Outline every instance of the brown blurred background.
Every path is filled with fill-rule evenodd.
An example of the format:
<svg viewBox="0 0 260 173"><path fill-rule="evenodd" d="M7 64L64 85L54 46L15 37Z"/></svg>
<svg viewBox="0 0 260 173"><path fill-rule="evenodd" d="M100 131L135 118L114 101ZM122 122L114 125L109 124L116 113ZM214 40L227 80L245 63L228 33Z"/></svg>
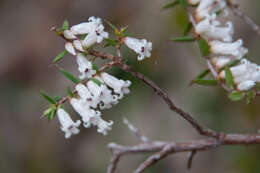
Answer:
<svg viewBox="0 0 260 173"><path fill-rule="evenodd" d="M117 69L112 73L119 77L132 80L131 94L125 97L118 105L111 109L103 112L104 119L108 120L112 119L115 123L111 132L105 137L97 133L95 128L87 129L81 128L81 133L67 141L59 128L59 124L56 119L49 123L46 119L39 119L48 104L39 94L40 88L52 95L65 95L67 86L74 86L71 82L65 78L53 67L49 67L50 62L59 52L63 50L64 42L49 30L53 26L60 26L64 19L68 19L72 25L87 20L89 16L98 16L120 26L128 25L130 31L140 38L145 38L153 42L153 57L137 63L136 55L128 51L123 51L129 63L158 83L161 87L167 90L175 102L191 113L203 124L219 131L245 133L256 132L260 126L260 118L259 97L250 106L244 102L231 103L222 89L195 86L188 87L189 82L202 70L206 67L203 59L199 57L199 52L197 44L177 44L169 41L169 37L181 35L188 18L180 7L173 10L161 11L161 7L168 0L45 0L0 0L0 19L1 23L0 32L0 99L1 112L0 129L0 173L7 173L94 173L105 172L109 160L111 155L106 146L111 141L130 145L138 142L122 123L122 116L126 117L152 139L159 140L172 140L181 141L199 138L196 132L184 121L168 109L165 103L140 81L133 79L128 75ZM191 172L186 170L187 153L172 155L145 172L153 173L157 172L164 173L180 172L203 173L260 173L260 146L251 146L249 147L225 147L201 153L196 155ZM236 27L236 38L242 37L250 51L248 58L260 64L259 56L260 52L258 48L260 39L244 22L231 15ZM147 155L129 156L122 159L117 172L124 173L132 172L141 161L145 159ZM260 1L256 0L245 1L240 0L241 8L260 25ZM77 75L76 64L71 56L67 56L60 65ZM67 109L76 120L76 115L67 104Z"/></svg>

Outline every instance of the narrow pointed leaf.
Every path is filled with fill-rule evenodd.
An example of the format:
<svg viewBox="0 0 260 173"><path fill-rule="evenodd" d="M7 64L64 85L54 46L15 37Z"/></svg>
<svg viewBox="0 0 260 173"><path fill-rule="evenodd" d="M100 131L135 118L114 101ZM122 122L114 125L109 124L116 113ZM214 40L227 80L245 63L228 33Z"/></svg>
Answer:
<svg viewBox="0 0 260 173"><path fill-rule="evenodd" d="M101 86L102 84L103 83L99 80L95 78L90 78L90 80L91 80L97 84L97 85Z"/></svg>
<svg viewBox="0 0 260 173"><path fill-rule="evenodd" d="M188 7L189 3L188 4L187 0L179 0L180 4L185 8Z"/></svg>
<svg viewBox="0 0 260 173"><path fill-rule="evenodd" d="M226 83L229 88L233 88L234 84L234 81L232 73L230 69L231 68L226 67L225 72L225 79Z"/></svg>
<svg viewBox="0 0 260 173"><path fill-rule="evenodd" d="M107 38L109 39L105 39L107 43L106 43L104 47L110 47L108 46L116 47L118 45L118 41L115 39L111 39Z"/></svg>
<svg viewBox="0 0 260 173"><path fill-rule="evenodd" d="M252 91L248 91L247 94L247 104L250 104L255 97L256 96L256 92L251 90Z"/></svg>
<svg viewBox="0 0 260 173"><path fill-rule="evenodd" d="M92 63L92 67L95 71L96 70L97 73L99 70L98 66L94 63Z"/></svg>
<svg viewBox="0 0 260 173"><path fill-rule="evenodd" d="M175 1L165 4L162 8L163 9L167 9L172 8L181 3L180 2L179 0L175 0Z"/></svg>
<svg viewBox="0 0 260 173"><path fill-rule="evenodd" d="M206 69L200 73L196 78L198 79L202 79L203 78L208 74L210 73L210 70L208 69Z"/></svg>
<svg viewBox="0 0 260 173"><path fill-rule="evenodd" d="M62 68L59 69L62 74L76 84L80 83L80 80L75 77L69 72Z"/></svg>
<svg viewBox="0 0 260 173"><path fill-rule="evenodd" d="M56 101L51 97L47 95L44 91L40 91L40 94L48 101L53 104L56 104Z"/></svg>
<svg viewBox="0 0 260 173"><path fill-rule="evenodd" d="M65 57L65 54L66 56L68 52L69 51L65 50L63 51L57 55L55 59L52 61L55 63L59 61Z"/></svg>
<svg viewBox="0 0 260 173"><path fill-rule="evenodd" d="M179 42L192 42L196 40L194 37L186 36L182 37L177 37L171 38L172 41Z"/></svg>
<svg viewBox="0 0 260 173"><path fill-rule="evenodd" d="M229 97L229 99L233 101L237 101L241 100L245 97L245 93L242 91L236 91L231 93L230 93L228 97Z"/></svg>
<svg viewBox="0 0 260 173"><path fill-rule="evenodd" d="M200 79L196 79L191 82L199 85L210 86L216 86L218 83L218 81L213 79L206 80Z"/></svg>
<svg viewBox="0 0 260 173"><path fill-rule="evenodd" d="M104 21L115 31L119 29L118 28L107 20Z"/></svg>
<svg viewBox="0 0 260 173"><path fill-rule="evenodd" d="M62 29L63 31L68 30L69 30L69 24L68 20L66 20L63 22Z"/></svg>
<svg viewBox="0 0 260 173"><path fill-rule="evenodd" d="M184 36L187 36L190 32L192 28L192 26L193 26L191 22L189 22L186 27L184 31Z"/></svg>
<svg viewBox="0 0 260 173"><path fill-rule="evenodd" d="M67 91L70 97L74 97L74 94L72 90L71 90L68 86Z"/></svg>
<svg viewBox="0 0 260 173"><path fill-rule="evenodd" d="M201 38L200 41L199 46L200 44L200 49L203 56L207 56L210 55L211 51L210 53L210 47L205 39Z"/></svg>

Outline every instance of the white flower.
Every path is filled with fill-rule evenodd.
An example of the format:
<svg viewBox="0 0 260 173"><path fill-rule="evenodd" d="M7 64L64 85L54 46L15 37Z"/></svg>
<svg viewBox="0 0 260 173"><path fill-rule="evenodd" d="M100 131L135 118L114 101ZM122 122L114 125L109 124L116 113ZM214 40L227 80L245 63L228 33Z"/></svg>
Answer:
<svg viewBox="0 0 260 173"><path fill-rule="evenodd" d="M102 116L92 116L91 118L90 116L89 126L91 126L91 124L98 127L97 133L98 131L98 133L102 133L103 135L107 135L108 131L111 130L111 126L113 125L113 121L110 120L109 122L104 121L101 117Z"/></svg>
<svg viewBox="0 0 260 173"><path fill-rule="evenodd" d="M249 80L238 84L237 87L238 90L242 91L246 91L250 89L256 85L255 81Z"/></svg>
<svg viewBox="0 0 260 173"><path fill-rule="evenodd" d="M61 130L65 133L65 138L70 138L72 134L78 134L80 132L79 129L76 128L81 124L80 120L78 120L75 122L73 122L71 118L67 112L61 108L58 108L57 112L58 118L60 122L61 126Z"/></svg>
<svg viewBox="0 0 260 173"><path fill-rule="evenodd" d="M113 88L114 92L118 94L122 97L124 94L128 94L130 91L128 87L132 84L131 83L128 79L127 81L117 79L117 78L104 72L105 73L101 73L101 77L106 84L110 87Z"/></svg>
<svg viewBox="0 0 260 173"><path fill-rule="evenodd" d="M198 34L201 34L209 39L219 39L228 42L232 41L232 36L234 32L234 30L232 22L227 22L226 25L228 26L224 27L220 27L219 25L218 27L219 23L215 21L214 17L213 16L211 20L209 17L207 17L196 25L195 29ZM214 20L214 24L213 22Z"/></svg>
<svg viewBox="0 0 260 173"><path fill-rule="evenodd" d="M232 55L236 57L237 59L241 59L244 55L248 53L248 49L245 48L241 45L243 45L243 41L240 39L235 42L230 43L218 41L214 40L215 41L210 41L209 44L211 48L211 52L215 54L226 55Z"/></svg>
<svg viewBox="0 0 260 173"><path fill-rule="evenodd" d="M92 16L93 17L90 17L88 22L84 22L73 26L71 28L72 33L77 34L75 35L80 34L87 34L91 33L100 25L102 25L102 20L100 18L96 18Z"/></svg>
<svg viewBox="0 0 260 173"><path fill-rule="evenodd" d="M76 47L74 48L82 52L84 52L84 50L82 46L82 44L80 40L74 40L73 42L73 46Z"/></svg>
<svg viewBox="0 0 260 173"><path fill-rule="evenodd" d="M68 39L76 39L77 38L73 33L71 30L65 30L63 33L65 38Z"/></svg>
<svg viewBox="0 0 260 173"><path fill-rule="evenodd" d="M213 63L218 69L226 66L226 65L234 60L234 57L230 56L216 56L218 57L214 57L212 60Z"/></svg>
<svg viewBox="0 0 260 173"><path fill-rule="evenodd" d="M65 49L71 54L75 56L76 54L76 52L72 43L71 42L67 42L65 45Z"/></svg>
<svg viewBox="0 0 260 173"><path fill-rule="evenodd" d="M245 59L243 59L239 65L231 67L230 69L232 73L234 80L234 81L237 85L237 89L240 90L248 90L252 88L256 83L256 82L260 82L260 66ZM222 71L219 76L222 78L225 78L225 71Z"/></svg>
<svg viewBox="0 0 260 173"><path fill-rule="evenodd" d="M86 37L82 42L83 47L88 48L95 44L96 43L100 43L102 42L104 38L108 38L108 36L109 36L107 32L104 31L104 27L103 25L99 25L99 27L98 25L96 29L95 27L95 30L86 36Z"/></svg>
<svg viewBox="0 0 260 173"><path fill-rule="evenodd" d="M226 2L223 0L201 0L199 5L196 10L196 17L197 21L199 21L205 17L206 17L217 12L217 11L221 10L226 7Z"/></svg>
<svg viewBox="0 0 260 173"><path fill-rule="evenodd" d="M150 51L152 50L152 43L150 42L146 42L148 41L144 39L140 40L135 38L129 37L125 37L124 40L124 44L125 42L126 46L135 51L138 55L138 60L140 61L144 59L146 57L150 57L151 55Z"/></svg>
<svg viewBox="0 0 260 173"><path fill-rule="evenodd" d="M92 69L92 65L90 61L88 61L84 55L79 53L76 58L77 63L78 65L78 69L81 74L79 76L80 79L91 78L96 72L97 71Z"/></svg>
<svg viewBox="0 0 260 173"><path fill-rule="evenodd" d="M79 112L77 113L81 116L83 123L84 121L83 125L84 127L89 128L90 126L90 119L91 117L100 116L102 112L96 111L90 108L88 103L86 102L87 101L81 98L77 99L76 98L72 98L70 101L70 103L76 112Z"/></svg>
<svg viewBox="0 0 260 173"><path fill-rule="evenodd" d="M71 27L71 32L74 34L87 34L86 38L82 41L82 46L86 48L88 48L95 44L96 43L100 43L102 42L104 38L108 38L108 33L104 31L104 24L103 26L102 21L100 18L90 17L89 20L89 22L85 22Z"/></svg>
<svg viewBox="0 0 260 173"><path fill-rule="evenodd" d="M101 116L101 112L97 111L94 110L87 106L87 105L85 101L86 100L73 98L70 101L71 105L72 105L76 112L78 112L80 116L81 116L84 123L84 127L88 128L92 126L91 125L97 126L98 128L98 132L103 134L106 135L107 135L107 131L111 130L111 127L113 123L112 121L107 122L102 119Z"/></svg>

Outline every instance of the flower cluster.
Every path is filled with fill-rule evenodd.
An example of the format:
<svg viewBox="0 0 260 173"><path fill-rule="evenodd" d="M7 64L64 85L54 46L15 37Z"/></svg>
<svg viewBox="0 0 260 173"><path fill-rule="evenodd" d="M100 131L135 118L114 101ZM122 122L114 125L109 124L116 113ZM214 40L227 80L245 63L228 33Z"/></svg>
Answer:
<svg viewBox="0 0 260 173"><path fill-rule="evenodd" d="M195 27L196 33L204 38L208 42L212 56L211 62L215 65L216 69L220 69L224 67L235 60L241 60L239 64L235 66L230 68L236 85L236 89L243 91L248 90L255 86L257 82L260 82L260 66L250 62L243 57L248 53L248 49L243 47L243 42L240 38L236 41L233 41L233 37L234 31L233 25L231 21L229 21L223 24L216 18L220 15L217 13L221 12L225 15L229 14L226 8L226 0L189 0L189 3L193 5L197 5L195 18L197 23ZM223 79L225 76L225 71L220 71L219 77Z"/></svg>
<svg viewBox="0 0 260 173"><path fill-rule="evenodd" d="M107 136L107 132L110 130L113 123L112 121L106 122L101 117L102 114L100 110L106 109L110 108L118 103L120 99L122 99L124 95L130 92L128 88L131 84L131 82L118 79L110 74L104 72L100 74L94 76L93 80L89 80L86 84L80 83L75 86L75 90L77 91L77 96L70 98L70 103L74 109L80 116L83 122L83 126L87 128L92 127L90 125L97 126L98 130L97 131ZM62 126L61 128L65 133L65 137L68 138L73 134L79 133L79 130L77 128L80 124L79 119L75 124L71 119L67 113L63 109L59 108L57 112L60 122Z"/></svg>

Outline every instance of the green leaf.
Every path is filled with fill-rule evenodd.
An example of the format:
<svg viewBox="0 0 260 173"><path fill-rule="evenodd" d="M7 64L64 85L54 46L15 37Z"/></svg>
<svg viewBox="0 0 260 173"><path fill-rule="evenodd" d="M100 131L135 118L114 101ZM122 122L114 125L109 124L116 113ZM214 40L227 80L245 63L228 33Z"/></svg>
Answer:
<svg viewBox="0 0 260 173"><path fill-rule="evenodd" d="M191 24L193 23L189 22L186 27L184 31L184 36L187 36L191 30L193 25Z"/></svg>
<svg viewBox="0 0 260 173"><path fill-rule="evenodd" d="M90 80L94 82L98 85L101 86L103 83L99 80L95 78L90 78Z"/></svg>
<svg viewBox="0 0 260 173"><path fill-rule="evenodd" d="M179 0L180 4L185 8L187 8L189 4L187 1L188 0Z"/></svg>
<svg viewBox="0 0 260 173"><path fill-rule="evenodd" d="M210 55L211 51L210 53L210 47L205 39L201 38L200 40L200 44L199 42L201 52L204 57Z"/></svg>
<svg viewBox="0 0 260 173"><path fill-rule="evenodd" d="M105 39L107 43L106 43L104 47L110 47L108 46L116 47L118 45L118 41L115 39L111 39L107 38L109 39Z"/></svg>
<svg viewBox="0 0 260 173"><path fill-rule="evenodd" d="M245 93L242 91L236 91L231 93L230 93L228 97L229 97L229 99L233 101L237 101L241 100L245 97Z"/></svg>
<svg viewBox="0 0 260 173"><path fill-rule="evenodd" d="M119 29L118 28L107 20L104 21L115 31Z"/></svg>
<svg viewBox="0 0 260 173"><path fill-rule="evenodd" d="M259 90L260 88L260 83L258 82L257 81L256 85Z"/></svg>
<svg viewBox="0 0 260 173"><path fill-rule="evenodd" d="M92 61L92 67L95 71L96 70L97 73L99 70L98 66L94 63Z"/></svg>
<svg viewBox="0 0 260 173"><path fill-rule="evenodd" d="M123 36L126 37L133 37L136 36L132 33L123 33Z"/></svg>
<svg viewBox="0 0 260 173"><path fill-rule="evenodd" d="M207 80L200 79L196 79L191 82L194 83L201 85L208 86L216 86L218 84L218 80L211 79Z"/></svg>
<svg viewBox="0 0 260 173"><path fill-rule="evenodd" d="M52 97L48 96L45 92L41 90L40 93L46 100L53 104L56 104L56 102Z"/></svg>
<svg viewBox="0 0 260 173"><path fill-rule="evenodd" d="M181 1L177 0L166 4L161 8L163 9L167 9L172 8L181 3L179 2Z"/></svg>
<svg viewBox="0 0 260 173"><path fill-rule="evenodd" d="M247 104L250 104L255 97L256 96L256 92L252 90L250 91L248 91L247 94Z"/></svg>
<svg viewBox="0 0 260 173"><path fill-rule="evenodd" d="M196 78L197 79L201 79L205 77L206 75L210 73L210 70L208 69L206 69L202 71Z"/></svg>
<svg viewBox="0 0 260 173"><path fill-rule="evenodd" d="M66 56L68 52L69 51L65 50L63 51L57 55L55 59L52 61L55 63L59 61L64 58L65 54Z"/></svg>
<svg viewBox="0 0 260 173"><path fill-rule="evenodd" d="M179 42L192 42L196 40L196 38L188 36L183 36L185 37L177 37L171 38L172 41Z"/></svg>
<svg viewBox="0 0 260 173"><path fill-rule="evenodd" d="M59 96L55 96L54 99L57 103L58 102L63 98Z"/></svg>
<svg viewBox="0 0 260 173"><path fill-rule="evenodd" d="M44 116L48 118L49 121L53 119L55 117L56 113L56 107L52 107L48 108L48 109L44 111Z"/></svg>
<svg viewBox="0 0 260 173"><path fill-rule="evenodd" d="M74 97L74 94L72 90L71 90L68 86L67 91L70 97Z"/></svg>
<svg viewBox="0 0 260 173"><path fill-rule="evenodd" d="M80 80L75 77L69 72L62 68L59 69L62 74L76 84L80 83Z"/></svg>
<svg viewBox="0 0 260 173"><path fill-rule="evenodd" d="M80 39L80 40L84 40L86 38L87 34L83 34Z"/></svg>
<svg viewBox="0 0 260 173"><path fill-rule="evenodd" d="M63 22L62 29L63 31L68 30L69 30L69 24L68 20L66 20Z"/></svg>
<svg viewBox="0 0 260 173"><path fill-rule="evenodd" d="M235 84L234 81L232 73L230 69L231 68L226 67L225 72L225 79L226 83L229 88L233 88L234 84Z"/></svg>

